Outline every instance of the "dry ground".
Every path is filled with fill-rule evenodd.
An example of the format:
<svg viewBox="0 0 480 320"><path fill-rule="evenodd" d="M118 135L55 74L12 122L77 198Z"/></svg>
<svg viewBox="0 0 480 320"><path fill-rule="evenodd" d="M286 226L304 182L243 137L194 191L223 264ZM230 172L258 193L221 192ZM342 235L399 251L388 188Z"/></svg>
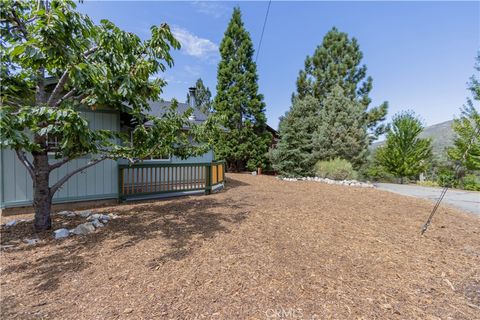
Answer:
<svg viewBox="0 0 480 320"><path fill-rule="evenodd" d="M95 209L99 212L117 212L121 217L92 235L61 240L53 240L50 233L41 236L44 242L35 246L20 244L1 252L1 312L4 319L336 319L480 319L480 218L442 206L426 236L420 237L419 230L432 206L429 202L376 190L327 185L311 182L283 182L272 177L229 174L225 191L209 196L197 196ZM17 243L32 235L30 224L23 223L12 228L1 230L1 245ZM57 217L54 222L57 227L64 223L74 224L80 221L65 222L66 218Z"/></svg>

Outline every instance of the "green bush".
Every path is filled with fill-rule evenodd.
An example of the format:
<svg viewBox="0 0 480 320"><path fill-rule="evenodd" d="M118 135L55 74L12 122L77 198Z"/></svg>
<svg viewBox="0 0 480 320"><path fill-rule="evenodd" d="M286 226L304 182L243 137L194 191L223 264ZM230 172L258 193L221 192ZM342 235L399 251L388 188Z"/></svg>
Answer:
<svg viewBox="0 0 480 320"><path fill-rule="evenodd" d="M336 158L337 159L326 161L320 161L315 164L315 172L318 177L327 178L335 180L356 179L357 177L357 172L353 168L351 163L344 159Z"/></svg>
<svg viewBox="0 0 480 320"><path fill-rule="evenodd" d="M462 180L462 185L463 189L467 190L476 191L480 191L480 178L473 174L467 174Z"/></svg>
<svg viewBox="0 0 480 320"><path fill-rule="evenodd" d="M387 172L386 171L383 167L375 163L371 163L373 164L367 164L367 165L360 168L359 173L360 179L367 180L377 181L382 182L396 182L396 178L391 174Z"/></svg>
<svg viewBox="0 0 480 320"><path fill-rule="evenodd" d="M440 186L445 187L445 186L452 187L456 187L458 186L458 182L455 176L454 169L444 167L439 169L437 173L437 182Z"/></svg>

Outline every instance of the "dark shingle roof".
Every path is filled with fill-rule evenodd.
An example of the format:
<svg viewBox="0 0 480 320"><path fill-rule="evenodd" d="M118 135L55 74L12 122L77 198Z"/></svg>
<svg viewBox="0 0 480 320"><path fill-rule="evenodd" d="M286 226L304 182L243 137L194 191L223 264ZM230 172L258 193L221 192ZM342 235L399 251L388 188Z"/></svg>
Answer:
<svg viewBox="0 0 480 320"><path fill-rule="evenodd" d="M162 117L170 107L172 103L171 101L150 101L149 103L151 110L147 114L158 117ZM196 120L191 120L189 121L198 124L200 124L207 120L207 115L198 110L199 109L194 108L192 114ZM190 106L187 104L178 102L177 113L180 114L184 114ZM149 121L145 124L149 125Z"/></svg>

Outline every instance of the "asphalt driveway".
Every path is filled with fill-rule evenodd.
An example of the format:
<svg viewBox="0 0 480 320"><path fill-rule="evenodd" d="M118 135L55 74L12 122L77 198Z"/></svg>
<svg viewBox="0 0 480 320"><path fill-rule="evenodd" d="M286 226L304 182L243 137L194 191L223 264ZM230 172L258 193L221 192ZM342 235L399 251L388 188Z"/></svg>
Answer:
<svg viewBox="0 0 480 320"><path fill-rule="evenodd" d="M480 215L480 192L459 190L455 189L449 189L446 194L442 202L465 211ZM441 193L442 188L427 187L412 185L405 185L385 183L375 183L378 189L392 192L404 195L427 199L433 202L437 200Z"/></svg>

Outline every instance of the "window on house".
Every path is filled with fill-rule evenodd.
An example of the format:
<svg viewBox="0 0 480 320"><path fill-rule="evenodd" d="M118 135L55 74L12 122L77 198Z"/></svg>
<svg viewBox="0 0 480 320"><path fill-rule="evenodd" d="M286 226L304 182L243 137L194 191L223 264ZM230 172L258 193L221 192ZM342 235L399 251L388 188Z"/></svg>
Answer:
<svg viewBox="0 0 480 320"><path fill-rule="evenodd" d="M148 159L146 160L151 161L169 161L170 159L170 155L162 155L159 157L151 157Z"/></svg>
<svg viewBox="0 0 480 320"><path fill-rule="evenodd" d="M47 135L47 149L49 154L52 154L59 150L60 146L61 139L62 138L57 135Z"/></svg>
<svg viewBox="0 0 480 320"><path fill-rule="evenodd" d="M154 157L152 156L148 158L142 159L144 161L170 161L171 158L169 154L165 154L167 155L162 155ZM134 143L133 142L133 131L134 130L130 131L130 139L131 145L133 148Z"/></svg>

